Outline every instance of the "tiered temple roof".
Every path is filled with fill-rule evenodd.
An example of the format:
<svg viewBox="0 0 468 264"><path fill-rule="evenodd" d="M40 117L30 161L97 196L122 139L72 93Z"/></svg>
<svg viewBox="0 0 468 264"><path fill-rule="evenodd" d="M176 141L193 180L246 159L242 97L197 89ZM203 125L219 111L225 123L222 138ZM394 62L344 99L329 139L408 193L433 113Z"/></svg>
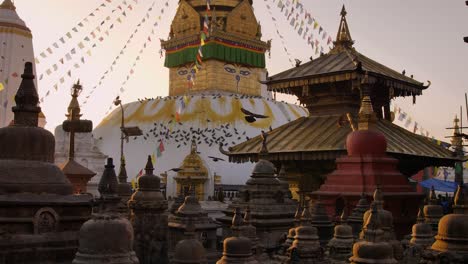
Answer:
<svg viewBox="0 0 468 264"><path fill-rule="evenodd" d="M267 84L270 91L295 95L308 108L310 115L299 119L267 132L267 147L269 151L267 159L275 163L290 161L299 161L308 163L312 161L329 162L332 168L335 159L345 154L345 141L353 126L348 124L356 120L361 98L364 92L369 95L378 118L376 129L384 134L388 142L387 153L399 160L399 168L405 175L410 176L427 166L453 166L456 159L452 152L433 142L426 137L414 134L392 123L392 114L390 110L390 101L394 98L404 96L413 96L413 100L425 90L428 86L405 75L389 68L359 53L354 47L346 20L346 12L343 7L339 32L333 48L330 52L306 63L273 76L268 79ZM224 152L230 157L230 161L239 163L258 160L257 154L261 148L262 137L258 136L237 145ZM362 87L361 82L365 75L368 80L368 87Z"/></svg>

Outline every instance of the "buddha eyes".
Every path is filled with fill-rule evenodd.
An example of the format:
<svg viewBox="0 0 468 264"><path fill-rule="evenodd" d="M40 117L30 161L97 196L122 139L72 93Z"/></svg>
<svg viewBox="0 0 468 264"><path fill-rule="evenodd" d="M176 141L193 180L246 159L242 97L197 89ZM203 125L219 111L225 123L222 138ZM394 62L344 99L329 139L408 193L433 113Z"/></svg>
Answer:
<svg viewBox="0 0 468 264"><path fill-rule="evenodd" d="M240 72L240 75L246 76L249 76L251 74L250 71L246 70L240 70L239 74Z"/></svg>
<svg viewBox="0 0 468 264"><path fill-rule="evenodd" d="M224 66L225 71L231 74L238 74L244 77L251 75L251 71L249 69L245 68L236 69L238 68L230 64Z"/></svg>
<svg viewBox="0 0 468 264"><path fill-rule="evenodd" d="M229 74L234 74L236 73L236 69L232 67L228 66L225 66L224 68L226 72L231 73Z"/></svg>
<svg viewBox="0 0 468 264"><path fill-rule="evenodd" d="M179 69L177 73L178 73L178 75L182 76L187 74L188 72L188 70L186 69Z"/></svg>

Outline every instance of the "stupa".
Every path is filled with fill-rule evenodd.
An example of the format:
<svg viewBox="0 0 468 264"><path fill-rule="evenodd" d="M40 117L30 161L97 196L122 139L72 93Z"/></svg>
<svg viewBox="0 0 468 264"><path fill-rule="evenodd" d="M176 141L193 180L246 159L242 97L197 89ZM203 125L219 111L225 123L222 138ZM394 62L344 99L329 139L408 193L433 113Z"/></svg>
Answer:
<svg viewBox="0 0 468 264"><path fill-rule="evenodd" d="M176 246L178 242L184 238L184 234L188 231L190 226L194 227L192 232L196 233L195 238L200 241L205 249L208 263L215 263L220 257L217 251L217 237L216 232L218 225L215 221L208 216L207 212L202 209L196 197L193 193L185 197L185 201L173 215L169 215L168 220L169 233L168 235L169 255L171 259L176 251Z"/></svg>
<svg viewBox="0 0 468 264"><path fill-rule="evenodd" d="M131 264L138 264L140 263L133 248L134 244L134 231L130 222L118 212L119 203L121 199L118 195L118 188L117 177L115 172L112 158L109 157L99 184L99 189L100 196L97 200L98 207L92 218L81 226L79 237L79 248L72 263L75 264L103 264L108 263Z"/></svg>
<svg viewBox="0 0 468 264"><path fill-rule="evenodd" d="M286 198L281 184L275 176L275 167L271 162L261 159L255 166L250 179L246 183L246 185L240 193L240 198L233 201L224 212L226 216L217 219L223 224L223 237L230 237L230 227L233 215L233 209L237 207L244 209L250 208L251 216L251 224L256 227L257 234L263 247L268 250L280 246L280 239L290 228L294 219L295 209L295 204Z"/></svg>
<svg viewBox="0 0 468 264"><path fill-rule="evenodd" d="M223 184L240 184L247 180L248 173L252 171L253 164L231 164L215 158L224 158L219 149L219 144L228 147L260 134L262 130L266 131L307 115L308 111L297 105L276 101L270 96L262 82L266 80L265 54L270 47L269 43L261 40L261 28L255 16L251 0L212 1L207 11L207 1L189 0L181 0L171 26L171 35L161 43L166 52L165 66L169 69L169 96L138 101L124 105L125 113L125 124L129 126L139 126L145 134L134 141L133 137L126 145L127 171L130 178L137 174L142 168L138 165L147 153L155 153L157 164L155 169L157 174L168 171L168 196L176 196L171 168L178 168L182 161L181 153L190 153L191 139L196 138L199 155L205 161L208 172L207 186L214 186L213 173L222 176ZM115 156L119 151L121 111L117 109L104 118L93 132L96 138L102 138L97 144L104 154ZM253 121L250 116L243 113L242 109L268 117ZM205 19L208 26L202 41L199 33L204 31ZM201 68L195 72L194 63L201 64ZM198 51L204 56L197 60ZM155 150L161 145L160 152Z"/></svg>
<svg viewBox="0 0 468 264"><path fill-rule="evenodd" d="M430 225L434 233L437 232L437 228L440 220L443 216L443 210L442 206L438 202L434 187L432 187L429 197L428 204L424 205L423 211L425 218L425 223L426 223Z"/></svg>
<svg viewBox="0 0 468 264"><path fill-rule="evenodd" d="M27 62L21 76L22 80L15 97L16 106L12 108L14 115L14 124L0 129L0 210L2 214L2 220L0 224L0 259L2 263L70 263L73 258L78 247L78 235L79 227L91 217L91 208L92 197L88 195L73 195L73 190L70 182L58 167L54 165L54 155L55 139L50 132L37 126L41 109L38 105L39 98L34 84L33 63Z"/></svg>
<svg viewBox="0 0 468 264"><path fill-rule="evenodd" d="M202 244L196 237L195 227L192 222L188 222L187 229L184 234L186 239L179 241L175 247L175 253L173 258L172 263L177 264L207 264L206 251Z"/></svg>
<svg viewBox="0 0 468 264"><path fill-rule="evenodd" d="M353 245L353 256L349 259L351 264L364 264L368 263L381 264L394 264L398 263L396 259L393 256L392 246L383 238L385 232L381 229L380 218L378 215L378 207L375 203L374 203L363 228L363 240L358 242Z"/></svg>
<svg viewBox="0 0 468 264"><path fill-rule="evenodd" d="M19 17L14 4L11 0L4 0L0 7L0 43L3 47L0 53L2 57L2 71L0 71L0 78L1 82L0 89L0 127L8 126L13 120L13 114L9 109L15 105L14 97L21 82L21 74L25 62L32 62L33 70L35 69L34 54L31 30L27 26L25 22ZM45 118L41 111L40 113L38 127L45 127ZM37 87L37 81L33 80L36 87Z"/></svg>
<svg viewBox="0 0 468 264"><path fill-rule="evenodd" d="M230 237L225 239L223 243L223 256L220 260L215 263L217 264L257 264L259 263L254 257L251 250L252 245L250 240L246 237L240 236L242 237Z"/></svg>
<svg viewBox="0 0 468 264"><path fill-rule="evenodd" d="M462 179L459 185L454 198L453 214L449 214L442 217L439 222L437 234L435 238L436 240L431 247L431 251L425 254L424 258L435 263L452 263L456 264L468 262L468 198L466 188Z"/></svg>
<svg viewBox="0 0 468 264"><path fill-rule="evenodd" d="M341 223L335 226L334 231L334 235L327 245L329 258L338 261L346 261L352 254L352 248L354 243L354 239L352 227L347 224L346 213L344 209L341 218Z"/></svg>
<svg viewBox="0 0 468 264"><path fill-rule="evenodd" d="M174 177L176 184L177 195L186 194L189 192L190 188L193 188L194 195L200 200L207 200L209 194L212 194L214 191L214 184L208 184L212 183L209 178L209 172L205 162L198 153L196 140L192 139L191 147L189 153L183 160L183 161L179 167L180 171L177 172L177 176Z"/></svg>
<svg viewBox="0 0 468 264"><path fill-rule="evenodd" d="M141 264L149 264L153 263L168 264L168 246L167 242L168 234L168 216L166 211L168 207L168 203L164 198L160 190L160 178L153 174L154 168L149 155L145 169L145 174L137 178L138 188L131 198L128 204L131 211L131 221L135 235L135 250Z"/></svg>

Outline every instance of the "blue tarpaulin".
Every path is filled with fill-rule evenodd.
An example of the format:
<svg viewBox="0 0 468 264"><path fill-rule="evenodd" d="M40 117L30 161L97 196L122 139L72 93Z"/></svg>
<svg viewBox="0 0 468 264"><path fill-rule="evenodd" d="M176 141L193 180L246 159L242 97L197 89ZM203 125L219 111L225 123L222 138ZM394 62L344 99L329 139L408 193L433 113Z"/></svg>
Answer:
<svg viewBox="0 0 468 264"><path fill-rule="evenodd" d="M455 192L457 189L457 185L455 182L447 181L442 180L434 178L430 178L432 179L425 180L419 183L422 187L430 189L431 189L433 186L436 191L445 192Z"/></svg>

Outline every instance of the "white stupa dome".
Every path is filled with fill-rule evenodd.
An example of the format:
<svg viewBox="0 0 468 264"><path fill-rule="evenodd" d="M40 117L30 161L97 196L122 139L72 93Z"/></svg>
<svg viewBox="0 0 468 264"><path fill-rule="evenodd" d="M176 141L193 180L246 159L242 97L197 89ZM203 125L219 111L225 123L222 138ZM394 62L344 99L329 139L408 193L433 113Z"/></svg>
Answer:
<svg viewBox="0 0 468 264"><path fill-rule="evenodd" d="M124 106L126 127L139 126L143 132L143 136L131 138L125 145L125 153L126 163L129 180L135 177L145 164L147 155L157 154L161 139L165 148L160 157L156 157L155 169L158 174L179 167L186 155L190 153L191 140L195 136L199 154L206 163L211 177L215 173L221 176L223 184L243 184L251 174L254 164L250 163L242 164L229 163L227 157L219 152L219 142L223 143L225 149L258 135L264 130L277 127L308 114L307 110L297 105L276 101L263 97L217 92L182 96L172 96L130 103ZM118 161L120 153L120 139L121 111L118 107L98 125L93 132L101 151ZM246 109L254 113L268 116L268 118L260 119L252 123L247 122L241 108ZM175 172L169 172L168 186L172 185L171 178L175 176ZM223 159L226 161L215 161L209 156Z"/></svg>

